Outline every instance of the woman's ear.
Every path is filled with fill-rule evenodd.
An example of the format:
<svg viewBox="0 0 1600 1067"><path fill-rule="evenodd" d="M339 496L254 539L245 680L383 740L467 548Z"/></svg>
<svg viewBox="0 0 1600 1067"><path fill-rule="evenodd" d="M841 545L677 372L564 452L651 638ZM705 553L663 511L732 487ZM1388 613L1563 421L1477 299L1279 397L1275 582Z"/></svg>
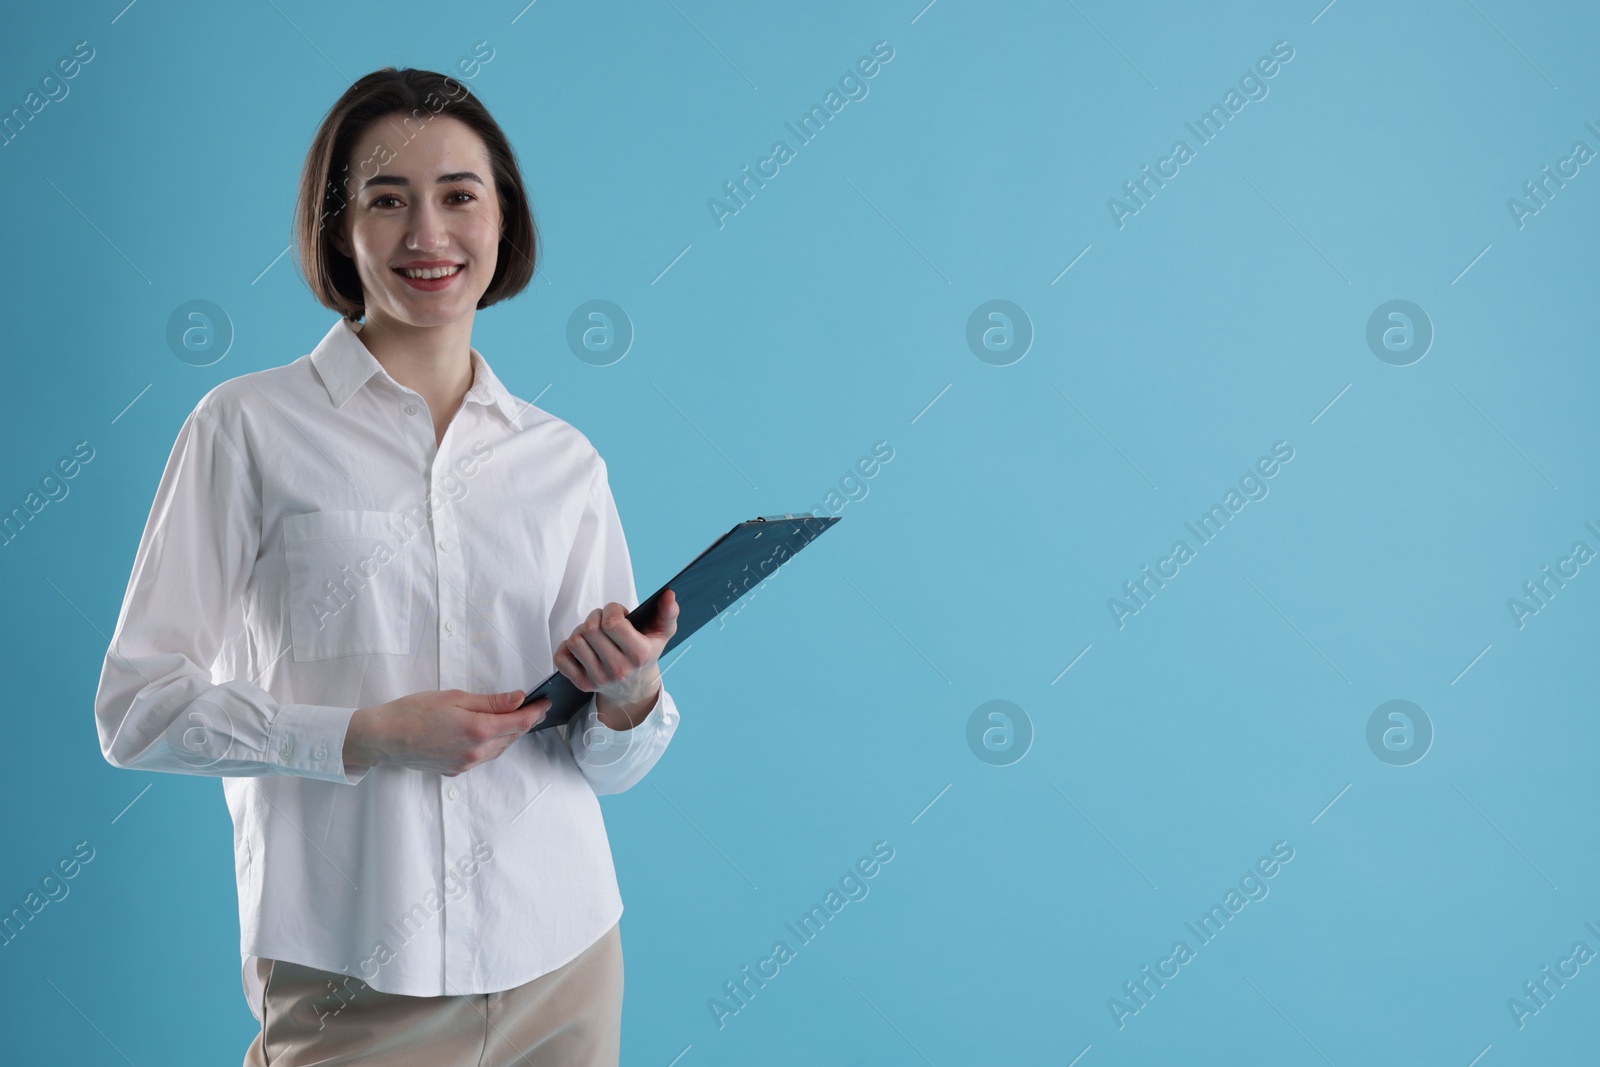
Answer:
<svg viewBox="0 0 1600 1067"><path fill-rule="evenodd" d="M328 239L333 248L346 258L355 261L346 234L346 221L348 216L345 211L341 211L329 221L324 223L327 228Z"/></svg>

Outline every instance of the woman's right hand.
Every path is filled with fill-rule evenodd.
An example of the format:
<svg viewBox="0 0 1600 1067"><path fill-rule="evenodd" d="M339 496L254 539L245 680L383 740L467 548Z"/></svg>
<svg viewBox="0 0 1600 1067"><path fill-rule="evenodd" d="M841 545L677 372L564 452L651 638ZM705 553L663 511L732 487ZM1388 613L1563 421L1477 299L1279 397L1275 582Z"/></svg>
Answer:
<svg viewBox="0 0 1600 1067"><path fill-rule="evenodd" d="M485 695L454 689L414 693L380 705L358 709L349 722L342 755L346 771L359 771L380 764L394 764L452 777L497 757L543 719L552 702L545 696L520 709L523 690Z"/></svg>

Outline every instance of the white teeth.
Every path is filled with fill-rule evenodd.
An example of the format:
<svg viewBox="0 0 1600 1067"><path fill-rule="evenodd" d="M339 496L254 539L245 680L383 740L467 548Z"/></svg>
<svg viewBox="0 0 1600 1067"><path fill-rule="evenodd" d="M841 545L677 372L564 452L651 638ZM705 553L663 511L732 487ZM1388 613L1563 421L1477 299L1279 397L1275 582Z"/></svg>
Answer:
<svg viewBox="0 0 1600 1067"><path fill-rule="evenodd" d="M415 269L405 269L401 272L408 277L418 279L435 279L455 274L461 267L458 265L445 268Z"/></svg>

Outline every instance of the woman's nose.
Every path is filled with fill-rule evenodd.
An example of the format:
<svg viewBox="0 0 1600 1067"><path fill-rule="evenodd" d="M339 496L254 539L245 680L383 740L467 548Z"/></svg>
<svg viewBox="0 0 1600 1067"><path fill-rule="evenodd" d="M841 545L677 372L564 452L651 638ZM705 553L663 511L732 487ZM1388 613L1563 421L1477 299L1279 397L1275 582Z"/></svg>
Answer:
<svg viewBox="0 0 1600 1067"><path fill-rule="evenodd" d="M407 239L407 247L419 250L432 250L443 246L447 241L446 227L441 213L437 211L430 205L425 204L416 208L412 217Z"/></svg>

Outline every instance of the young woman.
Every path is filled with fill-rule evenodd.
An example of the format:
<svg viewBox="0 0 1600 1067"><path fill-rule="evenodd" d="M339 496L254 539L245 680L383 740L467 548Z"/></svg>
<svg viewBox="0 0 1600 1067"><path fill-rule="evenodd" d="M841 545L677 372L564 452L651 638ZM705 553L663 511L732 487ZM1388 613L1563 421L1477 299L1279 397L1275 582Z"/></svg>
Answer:
<svg viewBox="0 0 1600 1067"><path fill-rule="evenodd" d="M497 123L463 85L431 71L382 69L357 80L326 115L305 162L295 220L299 264L316 299L340 316L314 350L289 364L229 379L202 397L178 433L141 540L95 702L102 753L117 767L219 776L234 824L245 996L263 1028L246 1054L246 1065L329 1063L616 1065L623 972L618 926L622 906L597 795L629 789L658 761L679 720L657 664L679 614L669 593L652 627L638 631L624 616L639 601L605 462L579 430L509 393L470 342L475 311L519 293L534 275L538 238L514 154ZM532 733L549 700L519 708L525 684L558 669L594 700L571 724Z"/></svg>

